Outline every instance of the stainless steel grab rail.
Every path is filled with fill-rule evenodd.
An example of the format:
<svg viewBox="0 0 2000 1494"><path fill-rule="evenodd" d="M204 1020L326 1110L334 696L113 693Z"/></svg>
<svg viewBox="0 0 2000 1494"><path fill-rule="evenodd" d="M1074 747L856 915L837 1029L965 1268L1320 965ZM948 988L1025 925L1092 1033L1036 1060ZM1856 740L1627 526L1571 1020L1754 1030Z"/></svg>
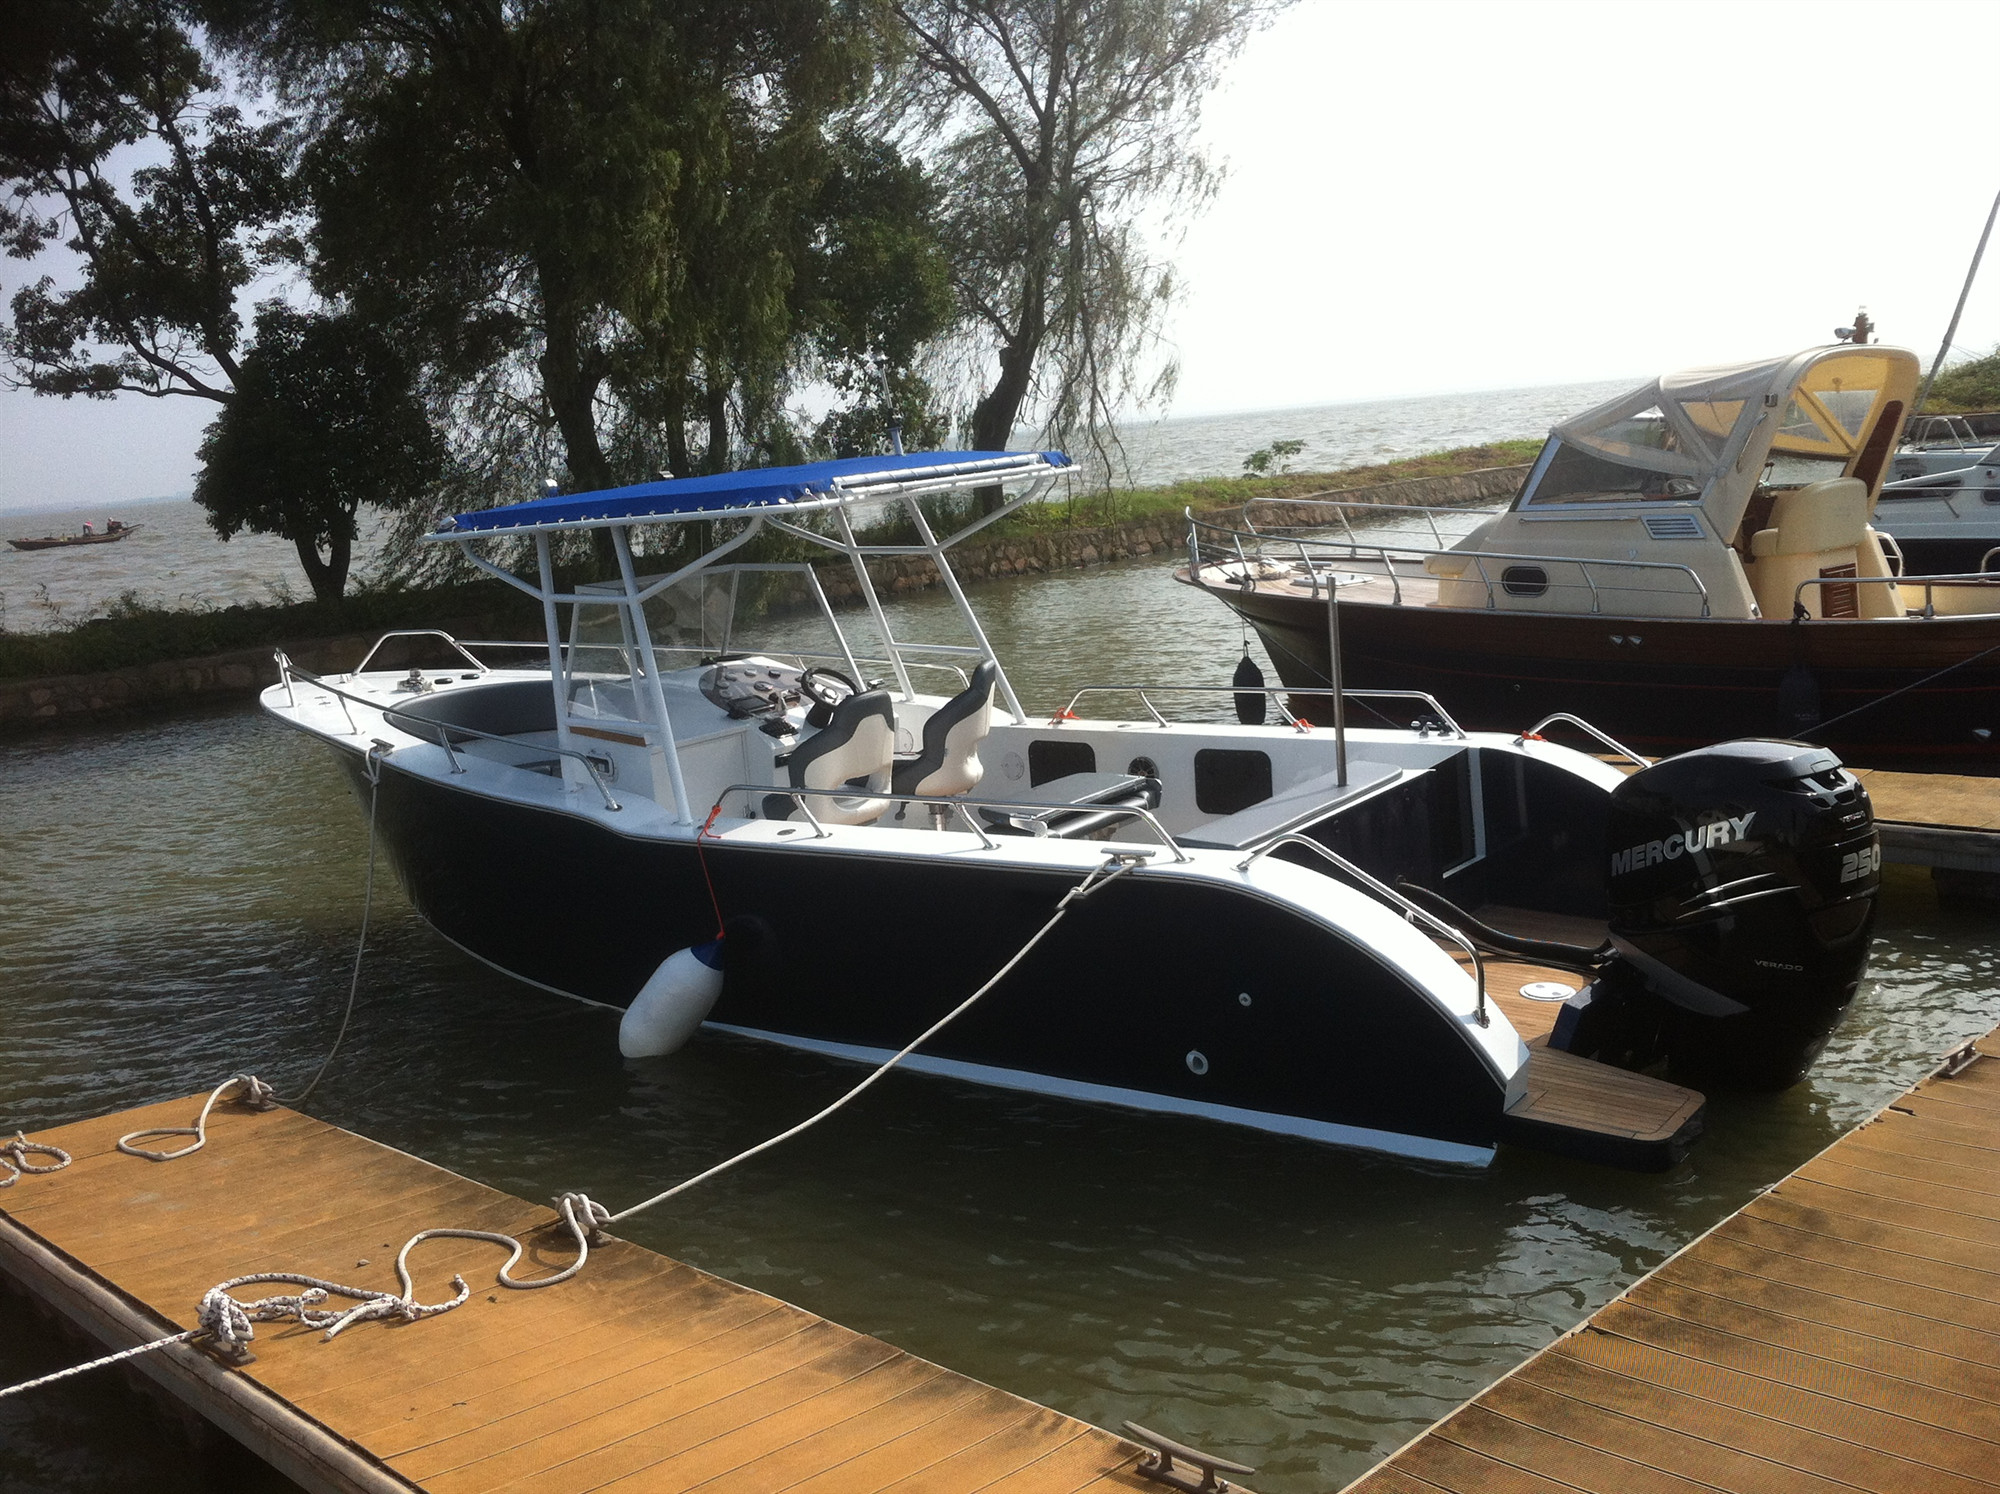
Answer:
<svg viewBox="0 0 2000 1494"><path fill-rule="evenodd" d="M1330 696L1330 688L1286 685L1243 686L1233 685L1089 685L1076 690L1058 719L1063 719L1074 712L1075 706L1085 695L1095 693L1136 693L1153 717L1157 725L1172 725L1152 703L1147 693L1260 694L1271 697L1287 723L1297 727L1302 724L1289 709L1281 697L1292 694ZM1419 691L1344 687L1341 692L1344 698L1410 699L1424 703L1441 723L1459 739L1465 739L1467 733L1432 695Z"/></svg>
<svg viewBox="0 0 2000 1494"><path fill-rule="evenodd" d="M1261 844L1236 866L1237 872L1246 872L1252 864L1283 845L1295 844L1312 851L1361 883L1365 888L1401 911L1407 919L1421 923L1465 951L1471 959L1477 991L1476 1019L1481 1027L1490 1025L1483 960L1477 948L1465 934L1443 921L1318 841L1296 832L1287 832Z"/></svg>
<svg viewBox="0 0 2000 1494"><path fill-rule="evenodd" d="M1050 803L952 796L877 793L845 785L826 789L770 784L737 783L720 791L711 809L717 811L732 794L780 795L790 798L806 814L815 831L815 839L830 836L804 802L806 797L882 800L888 803L916 804L958 810L986 849L999 849L999 845L968 811L975 808L1035 814L1070 808L1076 811L1124 816L1143 821L1179 863L1192 863L1192 859L1158 820L1151 810L1136 806Z"/></svg>
<svg viewBox="0 0 2000 1494"><path fill-rule="evenodd" d="M1524 745L1528 739L1539 739L1545 727L1560 722L1570 724L1580 729L1613 751L1625 757L1642 769L1651 766L1651 761L1639 755L1584 719L1566 712L1558 712L1550 714L1515 738L1515 746Z"/></svg>
<svg viewBox="0 0 2000 1494"><path fill-rule="evenodd" d="M442 639L481 674L490 672L490 668L474 656L452 635L442 629L408 629L388 631L380 635L364 656L360 663L347 673L350 679L365 671L367 665L384 644L391 639L401 637L434 637Z"/></svg>
<svg viewBox="0 0 2000 1494"><path fill-rule="evenodd" d="M517 738L460 725L426 721L397 712L396 705L347 692L324 679L298 667L281 650L274 653L291 704L296 708L296 700L291 691L293 677L340 700L352 734L359 735L359 730L346 706L350 701L381 713L386 721L394 714L396 728L422 741L428 738L414 727L433 726L439 730L438 744L444 749L454 775L466 772L449 738L452 733L519 746ZM576 759L583 766L609 811L620 812L623 806L612 796L601 777L597 762L590 754L562 747L534 744L534 751Z"/></svg>

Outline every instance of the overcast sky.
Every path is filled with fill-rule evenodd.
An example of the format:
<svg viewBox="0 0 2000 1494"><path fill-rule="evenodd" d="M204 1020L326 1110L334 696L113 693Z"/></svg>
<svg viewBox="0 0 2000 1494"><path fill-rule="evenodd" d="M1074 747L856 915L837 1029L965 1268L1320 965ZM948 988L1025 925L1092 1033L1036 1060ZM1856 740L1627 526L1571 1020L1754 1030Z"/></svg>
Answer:
<svg viewBox="0 0 2000 1494"><path fill-rule="evenodd" d="M1206 111L1207 135L1231 175L1177 253L1183 294L1169 337L1182 366L1176 415L1583 381L1771 355L1825 341L1864 304L1888 340L1933 355L2000 176L2000 128L1989 64L2000 51L2000 4L1934 0L1890 6L1846 0L1400 0L1305 0L1249 44ZM0 392L0 508L121 501L188 491L207 403L189 399L56 402ZM1961 322L1958 346L1983 352L2000 342L2000 246ZM27 266L0 260L0 290L11 296Z"/></svg>

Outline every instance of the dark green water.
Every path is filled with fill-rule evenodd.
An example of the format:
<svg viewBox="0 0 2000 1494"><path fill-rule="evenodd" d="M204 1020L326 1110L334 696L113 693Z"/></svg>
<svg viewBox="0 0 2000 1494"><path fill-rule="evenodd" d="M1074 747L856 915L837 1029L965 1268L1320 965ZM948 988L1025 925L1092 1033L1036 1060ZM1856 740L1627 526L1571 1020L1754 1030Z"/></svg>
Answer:
<svg viewBox="0 0 2000 1494"><path fill-rule="evenodd" d="M628 1227L631 1237L1030 1398L1109 1426L1130 1418L1261 1468L1255 1487L1276 1494L1335 1488L1558 1333L1893 1095L1941 1051L2000 1022L2000 971L1988 919L1941 912L1922 876L1891 875L1870 983L1810 1081L1784 1096L1717 1100L1697 1156L1667 1177L1638 1177L1520 1153L1477 1173L1389 1162L1179 1119L1141 1117L899 1075L829 1126ZM286 1086L311 1070L337 1019L360 910L364 824L323 751L248 708L0 747L0 1126L36 1128L207 1088L246 1066ZM707 1036L671 1059L628 1064L616 1055L615 1017L511 985L430 936L390 888L381 896L354 1037L311 1108L324 1117L531 1199L579 1185L617 1208L737 1150L829 1100L860 1071L777 1049ZM1144 564L982 587L974 598L1035 709L1067 699L1064 683L1226 678L1238 633L1223 611ZM134 1391L113 1371L0 1405L0 1489L84 1494L288 1487ZM0 1384L85 1357L17 1297L0 1294ZM938 606L928 597L899 610L906 633Z"/></svg>

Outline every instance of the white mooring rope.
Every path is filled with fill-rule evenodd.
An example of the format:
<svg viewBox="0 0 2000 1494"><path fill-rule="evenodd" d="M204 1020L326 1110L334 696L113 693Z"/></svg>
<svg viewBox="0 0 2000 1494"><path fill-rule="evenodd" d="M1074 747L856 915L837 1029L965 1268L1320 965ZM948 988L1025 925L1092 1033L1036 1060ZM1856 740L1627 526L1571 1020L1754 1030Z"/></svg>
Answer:
<svg viewBox="0 0 2000 1494"><path fill-rule="evenodd" d="M488 1241L511 1252L496 1274L499 1285L516 1290L536 1290L570 1280L586 1266L590 1244L602 1227L645 1211L794 1138L840 1111L987 995L1065 918L1072 905L1144 862L1131 853L1113 852L1060 900L1051 917L977 990L828 1105L803 1121L615 1215L580 1191L562 1193L554 1203L577 1248L574 1260L559 1272L524 1282L509 1275L526 1250L517 1238L500 1232L451 1228L423 1230L406 1241L396 1259L400 1293L360 1288L297 1273L258 1273L225 1280L205 1293L199 1305L197 1327L0 1390L1 1399L171 1345L196 1340L232 1364L249 1363L255 1322L290 1320L321 1330L325 1342L357 1322L391 1318L413 1322L455 1309L469 1299L470 1288L460 1274L452 1277L453 1297L430 1305L417 1301L407 1259L414 1248L432 1237ZM125 1134L116 1144L121 1151L153 1161L173 1161L204 1148L209 1112L225 1098L266 1110L278 1103L270 1086L252 1075L239 1073L212 1090L193 1126L150 1128ZM66 1152L19 1136L0 1147L0 1164L11 1171L0 1187L12 1186L21 1174L57 1172L72 1160ZM358 984L373 886L376 792L371 792L369 862L361 933L346 1011L334 1047L297 1100L303 1100L321 1080L347 1031ZM247 1286L268 1283L299 1286L302 1290L239 1303L230 1293ZM137 1137L193 1136L192 1144L167 1152L136 1146ZM379 791L379 749L370 749L368 775L373 789ZM24 1154L31 1150L59 1158L52 1166L28 1163ZM346 1309L323 1306L333 1296L356 1303Z"/></svg>

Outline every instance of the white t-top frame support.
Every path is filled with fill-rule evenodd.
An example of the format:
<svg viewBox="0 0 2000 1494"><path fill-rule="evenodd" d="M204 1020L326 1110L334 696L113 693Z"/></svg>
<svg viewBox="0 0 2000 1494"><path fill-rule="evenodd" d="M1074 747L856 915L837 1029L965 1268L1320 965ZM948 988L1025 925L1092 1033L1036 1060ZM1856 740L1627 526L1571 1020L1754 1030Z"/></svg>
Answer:
<svg viewBox="0 0 2000 1494"><path fill-rule="evenodd" d="M560 771L566 788L582 788L585 771L574 754L575 749L568 723L568 672L556 602L550 540L546 531L534 536L540 584L539 598L542 608L549 652L550 679L555 713L557 744L562 751ZM462 547L462 553L471 553Z"/></svg>
<svg viewBox="0 0 2000 1494"><path fill-rule="evenodd" d="M647 621L643 613L644 599L637 581L629 541L629 526L619 525L610 529L624 590L623 606L629 622L628 634L634 641L646 682L645 691L660 737L660 747L672 791L676 824L691 824L694 820L688 798L675 738Z"/></svg>
<svg viewBox="0 0 2000 1494"><path fill-rule="evenodd" d="M1026 724L1026 717L1006 673L967 598L953 569L946 559L945 546L939 543L916 495L908 495L903 504L911 516L923 547L985 659L994 663L998 676L998 690L1018 724Z"/></svg>

